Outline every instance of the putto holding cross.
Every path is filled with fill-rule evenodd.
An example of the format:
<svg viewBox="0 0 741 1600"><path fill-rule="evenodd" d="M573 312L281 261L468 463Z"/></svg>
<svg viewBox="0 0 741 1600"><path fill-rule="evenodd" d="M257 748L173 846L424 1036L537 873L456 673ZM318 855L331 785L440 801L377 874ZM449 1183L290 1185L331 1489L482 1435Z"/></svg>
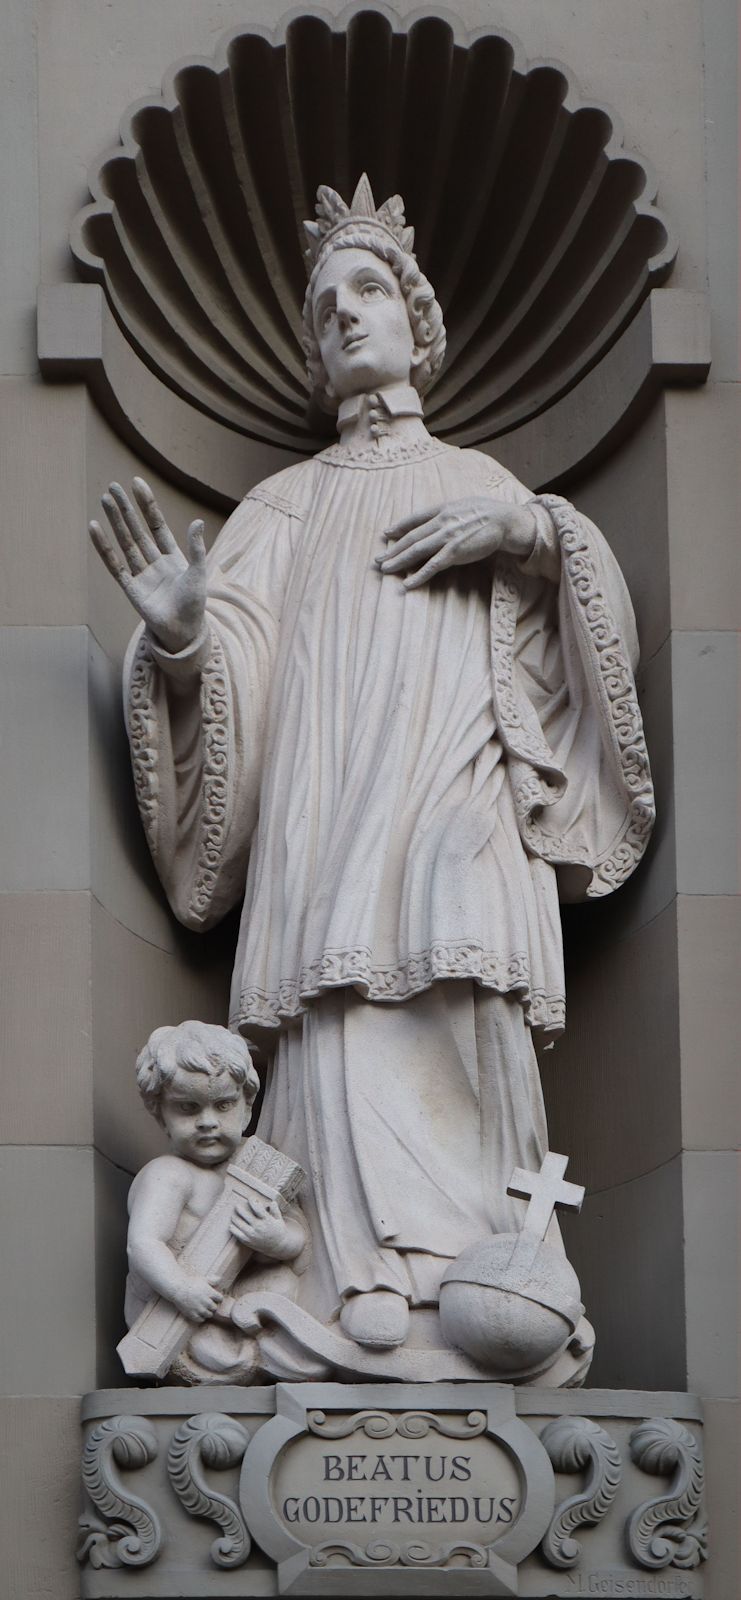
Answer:
<svg viewBox="0 0 741 1600"><path fill-rule="evenodd" d="M423 425L423 397L443 364L445 340L441 309L417 264L399 196L377 208L364 178L349 204L324 187L311 225L304 327L308 368L317 400L337 414L338 442L250 490L206 556L201 525L193 523L182 555L145 483L135 479L132 500L115 484L103 501L111 531L92 524L94 544L143 619L126 661L129 732L137 795L154 862L175 913L189 928L207 929L243 898L229 1025L263 1054L268 1082L257 1133L305 1170L302 1208L311 1237L311 1261L263 1266L253 1292L285 1307L282 1327L261 1345L262 1375L326 1376L341 1343L344 1371L413 1374L415 1353L439 1351L440 1371L502 1372L494 1335L484 1351L471 1323L444 1315L456 1266L494 1239L530 1232L514 1169L548 1175L547 1134L534 1040L559 1034L566 1014L559 902L610 893L637 865L653 825L652 789L633 677L637 656L633 612L619 569L598 530L557 495L534 496L488 455L442 444ZM589 1356L577 1285L569 1303L579 1311L541 1362L541 1382L573 1382ZM553 1222L544 1247L574 1281ZM521 1348L515 1376L539 1359Z"/></svg>

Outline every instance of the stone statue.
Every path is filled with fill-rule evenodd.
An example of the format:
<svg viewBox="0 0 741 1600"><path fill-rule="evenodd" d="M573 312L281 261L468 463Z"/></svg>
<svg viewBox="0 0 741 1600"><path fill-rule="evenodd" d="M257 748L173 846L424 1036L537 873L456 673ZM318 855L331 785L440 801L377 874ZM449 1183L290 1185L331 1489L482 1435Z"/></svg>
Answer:
<svg viewBox="0 0 741 1600"><path fill-rule="evenodd" d="M238 1335L228 1316L216 1323L226 1288L234 1286L248 1251L279 1261L296 1261L307 1245L307 1230L296 1208L285 1208L284 1195L293 1196L304 1174L292 1163L287 1175L280 1155L257 1139L242 1143L259 1083L246 1042L223 1027L189 1020L176 1027L159 1027L137 1059L137 1081L145 1105L166 1130L173 1151L149 1162L134 1178L129 1194L128 1274L125 1307L126 1323L135 1333L118 1348L128 1372L136 1371L137 1354L147 1375L163 1377L168 1373L188 1381L242 1381L252 1376L255 1365L254 1342ZM269 1177L280 1185L273 1193L264 1180ZM243 1180L227 1187L228 1176ZM137 1337L146 1348L136 1352Z"/></svg>
<svg viewBox="0 0 741 1600"><path fill-rule="evenodd" d="M429 1351L443 1351L438 1376L466 1374L440 1330L440 1282L462 1253L486 1238L520 1231L527 1203L508 1191L514 1168L540 1171L548 1141L533 1036L548 1043L564 1025L564 975L558 902L606 894L628 877L647 845L654 799L633 678L637 649L632 608L620 573L599 531L558 495L533 496L489 455L442 444L423 426L422 397L442 366L445 338L440 306L416 263L399 196L378 207L364 178L348 206L332 189L319 189L316 221L306 225L310 274L304 310L305 349L315 397L337 413L339 442L252 489L230 518L207 558L199 522L181 554L145 482L135 479L132 500L115 484L103 501L111 531L91 525L95 546L143 619L126 659L128 725L138 802L156 866L175 914L190 928L209 928L244 896L229 1022L267 1056L267 1089L258 1132L307 1171L304 1206L312 1238L311 1264L301 1275L284 1264L260 1272L260 1293L285 1307L279 1375L325 1374L341 1344L343 1371L412 1375ZM565 1377L561 1353L539 1381L570 1382L590 1342L585 1336ZM478 1336L472 1375L500 1373L495 1340L487 1358ZM325 1366L301 1365L307 1349L325 1353ZM558 1225L550 1220L546 1241L559 1251ZM334 1357L325 1342L309 1330L332 1330Z"/></svg>

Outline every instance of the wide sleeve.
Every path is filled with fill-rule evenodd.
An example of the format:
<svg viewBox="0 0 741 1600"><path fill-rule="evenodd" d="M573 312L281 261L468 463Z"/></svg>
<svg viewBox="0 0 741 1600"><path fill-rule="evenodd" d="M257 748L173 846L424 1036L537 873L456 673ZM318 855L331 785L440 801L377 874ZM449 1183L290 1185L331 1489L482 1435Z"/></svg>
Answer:
<svg viewBox="0 0 741 1600"><path fill-rule="evenodd" d="M124 669L125 709L137 801L155 866L176 917L189 928L204 929L218 921L243 895L250 842L257 816L267 706L282 606L302 523L299 508L257 490L240 504L219 534L208 559L208 605L202 634L186 651L170 655L142 625L131 640Z"/></svg>
<svg viewBox="0 0 741 1600"><path fill-rule="evenodd" d="M509 774L521 836L528 853L555 866L562 900L602 896L621 884L635 868L647 845L655 817L653 790L634 676L639 658L634 616L626 585L613 555L597 528L560 495L533 496L509 475L492 491L533 508L537 530L533 554L526 563L500 557L495 564L492 601L492 678L498 729L508 754Z"/></svg>

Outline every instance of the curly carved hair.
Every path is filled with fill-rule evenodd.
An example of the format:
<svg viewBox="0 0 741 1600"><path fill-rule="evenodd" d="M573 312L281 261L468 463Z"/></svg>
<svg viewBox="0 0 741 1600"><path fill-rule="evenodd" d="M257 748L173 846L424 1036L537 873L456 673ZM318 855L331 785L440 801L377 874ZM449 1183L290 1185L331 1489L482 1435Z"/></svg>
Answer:
<svg viewBox="0 0 741 1600"><path fill-rule="evenodd" d="M221 1026L189 1019L176 1026L162 1026L155 1030L137 1058L136 1067L137 1084L147 1110L161 1123L161 1099L163 1091L172 1080L178 1069L216 1076L225 1070L243 1091L246 1104L251 1106L259 1088L259 1079L252 1062L249 1048L245 1039Z"/></svg>
<svg viewBox="0 0 741 1600"><path fill-rule="evenodd" d="M303 346L312 393L327 411L337 409L322 359L313 321L313 295L318 274L332 251L345 248L368 250L389 265L398 280L406 305L415 345L418 350L426 352L424 358L412 371L410 381L421 395L429 389L441 368L445 353L446 337L442 313L433 289L413 258L388 234L368 223L356 220L330 241L319 254L308 282L303 309Z"/></svg>

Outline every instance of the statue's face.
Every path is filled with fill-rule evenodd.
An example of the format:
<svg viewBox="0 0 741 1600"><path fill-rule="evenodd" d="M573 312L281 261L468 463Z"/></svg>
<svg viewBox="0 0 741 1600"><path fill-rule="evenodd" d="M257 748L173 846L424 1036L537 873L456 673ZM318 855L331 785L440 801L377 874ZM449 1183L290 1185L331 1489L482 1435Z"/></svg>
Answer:
<svg viewBox="0 0 741 1600"><path fill-rule="evenodd" d="M319 272L314 289L313 306L314 326L322 358L334 393L340 400L409 379L416 352L405 302L397 279L391 268L371 252L355 248L334 250Z"/></svg>
<svg viewBox="0 0 741 1600"><path fill-rule="evenodd" d="M215 1166L230 1158L239 1146L248 1115L243 1090L226 1070L214 1076L203 1073L178 1069L163 1091L161 1106L161 1117L175 1153L202 1166Z"/></svg>

